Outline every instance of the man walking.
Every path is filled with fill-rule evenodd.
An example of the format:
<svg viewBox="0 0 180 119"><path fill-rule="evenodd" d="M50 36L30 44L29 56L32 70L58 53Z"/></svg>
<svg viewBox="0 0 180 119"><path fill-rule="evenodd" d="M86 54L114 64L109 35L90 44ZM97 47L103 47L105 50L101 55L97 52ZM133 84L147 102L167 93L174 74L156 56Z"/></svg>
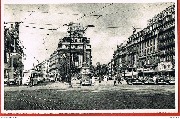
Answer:
<svg viewBox="0 0 180 119"><path fill-rule="evenodd" d="M115 74L113 78L114 82L114 86L116 86L116 76Z"/></svg>
<svg viewBox="0 0 180 119"><path fill-rule="evenodd" d="M118 78L118 85L119 83L122 84L120 75Z"/></svg>

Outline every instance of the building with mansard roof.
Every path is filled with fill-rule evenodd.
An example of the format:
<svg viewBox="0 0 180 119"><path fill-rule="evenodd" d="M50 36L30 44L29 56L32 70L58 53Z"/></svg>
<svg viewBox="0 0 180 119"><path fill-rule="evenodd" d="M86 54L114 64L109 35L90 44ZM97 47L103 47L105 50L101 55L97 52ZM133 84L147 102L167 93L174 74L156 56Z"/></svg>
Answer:
<svg viewBox="0 0 180 119"><path fill-rule="evenodd" d="M133 32L133 34L129 37L126 45L125 46L121 45L122 46L118 47L114 54L113 60L115 64L114 67L117 72L120 67L121 72L122 71L123 71L125 67L126 69L130 68L134 68L138 70L148 71L157 72L167 72L169 71L173 76L175 72L174 70L175 64L175 5L171 5L160 13L154 16L152 19L148 20L148 23L147 27L137 32ZM123 63L121 62L124 61Z"/></svg>

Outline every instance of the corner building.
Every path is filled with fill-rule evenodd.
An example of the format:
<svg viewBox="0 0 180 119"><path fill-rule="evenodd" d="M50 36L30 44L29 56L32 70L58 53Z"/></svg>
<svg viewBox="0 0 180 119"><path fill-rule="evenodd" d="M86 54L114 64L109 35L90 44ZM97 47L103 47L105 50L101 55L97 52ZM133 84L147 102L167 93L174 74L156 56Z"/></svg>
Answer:
<svg viewBox="0 0 180 119"><path fill-rule="evenodd" d="M91 50L90 39L84 36L85 30L86 30L83 26L78 23L73 23L72 25L68 27L68 35L65 37L59 40L57 51L58 57L58 61L57 65L59 72L61 75L65 75L69 73L71 68L71 74L77 74L79 73L81 68L82 68L85 63L89 68L92 64L92 62L91 58L92 58L91 54Z"/></svg>
<svg viewBox="0 0 180 119"><path fill-rule="evenodd" d="M127 64L129 64L129 67L133 67L142 68L149 70L159 71L163 68L160 69L160 64L162 64L164 68L163 69L164 70L174 69L175 61L175 5L172 5L165 9L165 10L158 14L148 21L148 26L142 30L136 33L131 35L128 39L127 46L126 45L127 51Z"/></svg>
<svg viewBox="0 0 180 119"><path fill-rule="evenodd" d="M113 59L111 59L115 62L115 66L113 66L116 72L121 71L119 72L124 72L129 69L129 70L134 69L141 72L156 72L167 73L167 72L173 75L175 74L175 5L172 5L167 8L158 14L153 17L153 18L148 20L148 24L147 27L137 32L135 32L130 36L125 44L122 44L118 46L116 51L114 52Z"/></svg>

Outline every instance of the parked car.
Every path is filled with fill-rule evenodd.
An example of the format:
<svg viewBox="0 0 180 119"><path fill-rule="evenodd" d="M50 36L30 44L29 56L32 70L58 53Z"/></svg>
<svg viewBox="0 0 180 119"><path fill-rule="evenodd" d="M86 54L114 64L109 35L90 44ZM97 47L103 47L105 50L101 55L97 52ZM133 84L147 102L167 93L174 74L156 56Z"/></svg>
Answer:
<svg viewBox="0 0 180 119"><path fill-rule="evenodd" d="M167 80L162 77L160 77L156 79L156 84L169 84L168 80Z"/></svg>
<svg viewBox="0 0 180 119"><path fill-rule="evenodd" d="M108 81L108 76L104 76L103 79L103 81Z"/></svg>
<svg viewBox="0 0 180 119"><path fill-rule="evenodd" d="M127 78L126 81L128 85L133 85L144 84L140 79L136 78Z"/></svg>
<svg viewBox="0 0 180 119"><path fill-rule="evenodd" d="M171 77L169 81L170 86L171 85L174 85L175 83L175 78L173 77Z"/></svg>
<svg viewBox="0 0 180 119"><path fill-rule="evenodd" d="M16 79L16 85L22 85L22 78L20 77Z"/></svg>
<svg viewBox="0 0 180 119"><path fill-rule="evenodd" d="M80 80L80 85L84 86L88 86L86 85L91 86L92 84L92 79L89 75L85 75L83 74L81 79Z"/></svg>
<svg viewBox="0 0 180 119"><path fill-rule="evenodd" d="M50 75L49 78L50 83L51 82L55 82L55 78L54 75Z"/></svg>
<svg viewBox="0 0 180 119"><path fill-rule="evenodd" d="M16 83L16 79L14 77L13 79L9 79L8 84L9 85L15 85Z"/></svg>
<svg viewBox="0 0 180 119"><path fill-rule="evenodd" d="M81 80L81 85L84 86L91 86L92 84L92 83L91 79L85 79Z"/></svg>
<svg viewBox="0 0 180 119"><path fill-rule="evenodd" d="M8 84L8 78L4 78L4 84Z"/></svg>
<svg viewBox="0 0 180 119"><path fill-rule="evenodd" d="M93 76L92 79L96 81L99 81L99 77L97 77Z"/></svg>
<svg viewBox="0 0 180 119"><path fill-rule="evenodd" d="M144 80L144 84L147 85L153 85L157 83L152 79L154 78L148 78L145 82Z"/></svg>

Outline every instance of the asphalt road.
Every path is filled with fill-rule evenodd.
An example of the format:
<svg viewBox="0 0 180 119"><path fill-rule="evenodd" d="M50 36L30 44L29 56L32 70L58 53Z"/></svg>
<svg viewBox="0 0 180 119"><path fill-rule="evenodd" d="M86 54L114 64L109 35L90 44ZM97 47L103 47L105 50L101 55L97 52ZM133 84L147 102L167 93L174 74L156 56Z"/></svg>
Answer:
<svg viewBox="0 0 180 119"><path fill-rule="evenodd" d="M98 82L93 86L80 86L76 81L72 82L73 88L69 88L68 84L58 82L52 83L46 83L36 86L31 87L27 86L4 86L4 109L7 110L103 110L124 109L175 109L175 85L134 85L118 84L117 86L113 86L113 82L111 81L99 83Z"/></svg>

